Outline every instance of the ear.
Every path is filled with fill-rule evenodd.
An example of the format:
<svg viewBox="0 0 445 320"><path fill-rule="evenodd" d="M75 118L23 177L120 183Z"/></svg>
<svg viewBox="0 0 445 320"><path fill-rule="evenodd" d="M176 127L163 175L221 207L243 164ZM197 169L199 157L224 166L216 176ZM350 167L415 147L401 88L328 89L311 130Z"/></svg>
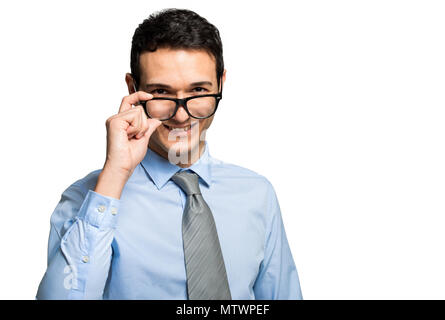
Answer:
<svg viewBox="0 0 445 320"><path fill-rule="evenodd" d="M226 77L226 69L224 69L222 76L222 83L220 85L219 92L221 89L221 85L224 85Z"/></svg>
<svg viewBox="0 0 445 320"><path fill-rule="evenodd" d="M126 73L125 77L125 81L126 81L129 94L136 92L136 84L135 84L133 76L129 73Z"/></svg>

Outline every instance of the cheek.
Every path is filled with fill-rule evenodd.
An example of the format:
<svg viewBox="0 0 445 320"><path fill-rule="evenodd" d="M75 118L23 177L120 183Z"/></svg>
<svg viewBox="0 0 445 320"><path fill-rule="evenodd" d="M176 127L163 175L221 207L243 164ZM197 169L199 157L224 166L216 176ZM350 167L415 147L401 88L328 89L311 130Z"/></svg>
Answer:
<svg viewBox="0 0 445 320"><path fill-rule="evenodd" d="M209 128L209 127L211 124L213 120L213 115L212 117L202 120L200 124L200 129L204 130Z"/></svg>
<svg viewBox="0 0 445 320"><path fill-rule="evenodd" d="M162 124L157 128L158 129L154 132L156 132L158 137L168 136L168 132L169 133L167 128Z"/></svg>
<svg viewBox="0 0 445 320"><path fill-rule="evenodd" d="M152 140L159 142L167 139L168 137L168 133L165 132L165 127L161 124L153 133L150 139L154 139Z"/></svg>
<svg viewBox="0 0 445 320"><path fill-rule="evenodd" d="M199 123L199 140L205 140L206 138L206 132L210 125L212 121L210 118L209 119L205 119Z"/></svg>
<svg viewBox="0 0 445 320"><path fill-rule="evenodd" d="M199 133L201 137L202 133L208 129L210 125L211 121L208 120L210 119L203 119L205 120L201 120L199 124Z"/></svg>

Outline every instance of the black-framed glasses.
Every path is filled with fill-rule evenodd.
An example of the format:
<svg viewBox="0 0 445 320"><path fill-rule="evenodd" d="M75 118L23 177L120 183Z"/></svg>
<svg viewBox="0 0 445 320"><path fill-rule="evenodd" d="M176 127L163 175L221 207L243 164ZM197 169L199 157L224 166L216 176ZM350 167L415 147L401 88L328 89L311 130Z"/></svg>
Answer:
<svg viewBox="0 0 445 320"><path fill-rule="evenodd" d="M168 120L175 116L176 113L180 106L183 106L189 116L196 119L205 119L210 117L215 113L222 98L222 78L220 79L221 87L221 91L216 94L209 94L192 96L181 99L164 97L153 97L152 99L144 101L140 101L140 103L143 107L145 112L148 117L164 121Z"/></svg>

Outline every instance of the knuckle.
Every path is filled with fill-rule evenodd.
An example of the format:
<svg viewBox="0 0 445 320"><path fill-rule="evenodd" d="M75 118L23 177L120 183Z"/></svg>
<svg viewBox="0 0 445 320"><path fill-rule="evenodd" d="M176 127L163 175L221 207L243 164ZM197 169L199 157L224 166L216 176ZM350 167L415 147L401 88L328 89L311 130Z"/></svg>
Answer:
<svg viewBox="0 0 445 320"><path fill-rule="evenodd" d="M107 127L109 128L114 127L117 121L117 118L115 117L109 117L111 118L107 119Z"/></svg>
<svg viewBox="0 0 445 320"><path fill-rule="evenodd" d="M135 106L134 110L140 114L142 114L144 112L143 109L142 105L139 105Z"/></svg>

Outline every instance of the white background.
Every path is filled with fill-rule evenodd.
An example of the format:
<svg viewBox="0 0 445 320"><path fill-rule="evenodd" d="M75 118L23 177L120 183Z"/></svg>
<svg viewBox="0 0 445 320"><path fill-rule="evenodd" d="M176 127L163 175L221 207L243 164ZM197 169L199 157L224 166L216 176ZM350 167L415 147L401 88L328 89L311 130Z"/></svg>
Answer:
<svg viewBox="0 0 445 320"><path fill-rule="evenodd" d="M196 11L218 27L223 41L227 78L222 102L208 136L210 151L214 157L246 167L266 176L273 184L278 195L289 241L299 273L304 299L445 299L445 215L445 125L445 4L441 1L295 1L251 2L165 1L16 1L0 2L1 74L1 142L0 299L33 299L46 267L46 254L50 216L65 188L91 171L102 167L105 155L105 119L117 111L122 97L127 94L123 75L129 71L131 37L137 25L153 11L168 7L188 8Z"/></svg>

